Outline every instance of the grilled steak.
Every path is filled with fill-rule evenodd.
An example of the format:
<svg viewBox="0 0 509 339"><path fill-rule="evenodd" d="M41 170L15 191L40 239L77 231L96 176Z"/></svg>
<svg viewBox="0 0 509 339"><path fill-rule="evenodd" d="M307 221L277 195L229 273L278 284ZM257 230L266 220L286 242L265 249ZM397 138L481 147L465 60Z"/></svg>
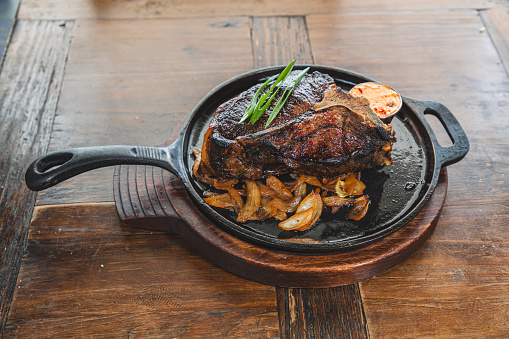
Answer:
<svg viewBox="0 0 509 339"><path fill-rule="evenodd" d="M249 122L238 124L260 84L251 88L225 103L218 108L205 136L202 152L202 160L219 178L241 178L258 179L271 175L294 173L313 175L323 177L331 177L368 168L391 164L391 150L395 138L391 126L383 123L369 107L369 102L363 98L354 98L335 86L333 79L329 76L315 71L303 79L295 89L276 118L266 130L265 123L272 109L270 107L254 125Z"/></svg>

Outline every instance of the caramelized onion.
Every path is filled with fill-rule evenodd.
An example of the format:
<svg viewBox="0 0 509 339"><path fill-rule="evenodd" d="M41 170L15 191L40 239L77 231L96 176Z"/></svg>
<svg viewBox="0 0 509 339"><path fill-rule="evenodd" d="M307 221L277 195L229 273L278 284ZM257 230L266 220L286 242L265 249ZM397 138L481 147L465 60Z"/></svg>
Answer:
<svg viewBox="0 0 509 339"><path fill-rule="evenodd" d="M362 196L362 197L355 199L354 206L346 216L347 218L358 221L359 220L363 218L366 214L370 203L370 201L368 200L366 195Z"/></svg>
<svg viewBox="0 0 509 339"><path fill-rule="evenodd" d="M304 181L313 186L321 187L323 186L321 182L317 177L313 176L302 175L301 177Z"/></svg>
<svg viewBox="0 0 509 339"><path fill-rule="evenodd" d="M297 213L287 219L283 221L278 224L279 227L285 230L296 230L300 229L303 225L308 225L312 219L314 214L313 208L309 208L305 210Z"/></svg>
<svg viewBox="0 0 509 339"><path fill-rule="evenodd" d="M315 208L313 217L311 221L307 227L303 227L299 228L299 231L304 231L308 229L314 225L318 220L320 217L323 210L323 203L321 197L318 193L318 190L311 193L309 194L312 194L316 204L316 208Z"/></svg>
<svg viewBox="0 0 509 339"><path fill-rule="evenodd" d="M245 180L246 188L246 196L247 194L246 203L242 207L238 215L237 221L242 222L246 222L252 216L253 216L260 206L261 198L260 192L258 186L254 181L250 180Z"/></svg>
<svg viewBox="0 0 509 339"><path fill-rule="evenodd" d="M225 194L221 194L210 197L204 198L204 201L211 206L228 209L233 209L233 201L231 195L228 193L223 193Z"/></svg>
<svg viewBox="0 0 509 339"><path fill-rule="evenodd" d="M193 164L193 175L199 180L205 183L212 185L214 181L214 179L210 177L210 173L206 174L208 175L203 175L203 169L202 152L198 149L196 149L192 151L194 156L195 156L195 160Z"/></svg>
<svg viewBox="0 0 509 339"><path fill-rule="evenodd" d="M286 230L291 229L293 230L304 231L308 229L316 223L321 214L323 205L320 196L317 192L313 191L305 197L299 205L296 211L295 215L289 218L282 223L279 224L279 227ZM287 221L291 219L291 221Z"/></svg>
<svg viewBox="0 0 509 339"><path fill-rule="evenodd" d="M242 223L251 220L262 220L273 218L280 220L279 227L285 230L304 231L312 227L319 219L325 205L333 213L342 208L353 206L345 217L354 220L360 220L365 216L369 207L370 201L366 195L362 195L366 186L360 179L360 173L352 173L334 178L328 178L320 179L316 176L292 174L294 181L284 182L273 176L268 177L265 184L259 180L244 180L245 188L234 187L240 182L235 179L218 179L213 176L204 161L204 154L198 150L192 150L196 160L193 165L193 173L196 179L211 185L218 191L224 191L228 193L221 193L207 192L204 200L209 206L234 210L237 214L237 221ZM312 191L307 195L309 185ZM245 204L242 196L246 196Z"/></svg>
<svg viewBox="0 0 509 339"><path fill-rule="evenodd" d="M304 182L297 186L293 192L295 196L301 196L303 199L306 195L307 191L307 186L305 182Z"/></svg>
<svg viewBox="0 0 509 339"><path fill-rule="evenodd" d="M210 143L210 137L213 131L213 129L209 127L206 132L205 131L204 138L205 142L203 143L203 147L201 151L202 155L202 159L201 160L205 166L209 169L211 169L210 162L208 157L208 153L209 153L207 148L209 147Z"/></svg>
<svg viewBox="0 0 509 339"><path fill-rule="evenodd" d="M335 187L335 191L337 195L341 197L354 196L362 195L366 185L359 180L359 174L350 173L342 180L337 180Z"/></svg>
<svg viewBox="0 0 509 339"><path fill-rule="evenodd" d="M365 185L359 180L358 179L354 173L350 173L345 179L345 186L349 196L350 195L353 196L362 195L365 188Z"/></svg>
<svg viewBox="0 0 509 339"><path fill-rule="evenodd" d="M285 187L287 188L289 192L294 192L301 184L305 182L302 176L299 176L297 179L291 182L288 182L284 183Z"/></svg>
<svg viewBox="0 0 509 339"><path fill-rule="evenodd" d="M301 196L296 196L289 200L285 201L281 200L282 199L276 198L272 199L268 204L268 206L270 206L282 211L289 213L294 213L297 209L298 206L302 199Z"/></svg>
<svg viewBox="0 0 509 339"><path fill-rule="evenodd" d="M200 178L201 177L201 173L198 172L201 162L201 151L198 149L194 150L193 151L193 155L195 156L195 160L193 164L193 174L196 178Z"/></svg>
<svg viewBox="0 0 509 339"><path fill-rule="evenodd" d="M214 187L219 190L226 190L239 182L235 179L226 179L222 180L218 179L215 179L214 182Z"/></svg>
<svg viewBox="0 0 509 339"><path fill-rule="evenodd" d="M280 220L286 220L288 218L286 213L282 211L278 210L276 210L276 212L273 216L275 219Z"/></svg>
<svg viewBox="0 0 509 339"><path fill-rule="evenodd" d="M231 196L233 200L233 207L236 213L239 213L241 208L243 205L243 200L240 194L233 186L234 185L238 183L238 180L233 179L229 179L223 180L215 179L214 182L214 187L219 190L226 190Z"/></svg>
<svg viewBox="0 0 509 339"><path fill-rule="evenodd" d="M323 197L322 200L325 205L331 207L341 207L353 205L354 199L350 197L343 197L336 195L335 196L331 196Z"/></svg>
<svg viewBox="0 0 509 339"><path fill-rule="evenodd" d="M257 184L260 191L261 196L264 197L275 198L276 196L276 195L273 190L261 182L260 181L256 181L256 185Z"/></svg>
<svg viewBox="0 0 509 339"><path fill-rule="evenodd" d="M287 200L293 198L293 196L290 192L281 181L274 176L271 176L266 179L267 186L271 188L274 192L277 197L283 200Z"/></svg>

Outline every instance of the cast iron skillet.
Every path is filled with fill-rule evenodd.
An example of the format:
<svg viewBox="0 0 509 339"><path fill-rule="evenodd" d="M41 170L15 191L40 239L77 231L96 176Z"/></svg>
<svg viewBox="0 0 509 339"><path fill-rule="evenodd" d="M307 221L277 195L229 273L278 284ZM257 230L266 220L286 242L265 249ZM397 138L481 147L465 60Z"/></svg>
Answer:
<svg viewBox="0 0 509 339"><path fill-rule="evenodd" d="M379 170L367 170L362 172L361 179L367 186L366 191L371 201L366 217L359 221L346 220L347 207L334 214L324 211L317 225L305 232L282 231L277 225L278 220L252 221L242 224L236 222L236 216L230 211L212 208L203 201L203 194L209 187L195 180L192 174L193 157L192 150L201 147L204 133L218 106L241 92L273 75L281 72L284 67L271 67L256 70L234 77L215 88L198 103L187 120L178 140L167 147L111 146L76 148L50 153L34 161L26 172L26 185L33 190L43 190L81 173L101 167L124 164L154 165L167 170L179 177L196 206L217 226L240 238L268 248L305 253L330 252L351 250L377 240L401 228L416 216L431 196L437 184L441 167L452 164L462 159L469 150L468 140L457 120L445 106L435 102L403 98L403 107L392 122L397 139L393 149L394 164ZM374 80L346 70L323 66L310 65L310 72L319 71L330 75L343 90L347 91L356 84ZM440 146L424 115L431 114L439 118L454 144L448 148ZM294 68L301 69L308 65L301 65Z"/></svg>

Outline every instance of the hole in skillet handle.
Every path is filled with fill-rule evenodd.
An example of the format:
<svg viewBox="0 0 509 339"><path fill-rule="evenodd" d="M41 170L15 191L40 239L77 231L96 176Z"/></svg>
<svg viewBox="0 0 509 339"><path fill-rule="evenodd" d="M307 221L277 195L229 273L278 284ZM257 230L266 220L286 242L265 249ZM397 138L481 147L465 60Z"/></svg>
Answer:
<svg viewBox="0 0 509 339"><path fill-rule="evenodd" d="M35 191L40 191L50 187L65 179L61 179L58 177L62 177L62 173L66 174L66 165L71 164L75 154L71 152L62 151L48 154L32 162L25 173L25 183L30 190Z"/></svg>
<svg viewBox="0 0 509 339"><path fill-rule="evenodd" d="M431 109L426 109L424 112L426 119L434 133L437 138L438 144L443 147L451 147L454 143L446 129L444 127L442 123L436 115L435 111Z"/></svg>
<svg viewBox="0 0 509 339"><path fill-rule="evenodd" d="M456 118L448 108L437 102L411 99L409 98L405 98L405 102L419 115L429 132L435 146L436 152L437 166L444 167L456 163L465 157L469 150L469 142L466 134ZM441 146L430 124L427 120L425 115L432 115L437 118L447 133L452 142L452 146L446 147Z"/></svg>
<svg viewBox="0 0 509 339"><path fill-rule="evenodd" d="M35 166L35 171L40 174L46 173L56 169L69 161L73 158L73 154L66 152L62 152L57 154L53 154L46 157L37 162Z"/></svg>

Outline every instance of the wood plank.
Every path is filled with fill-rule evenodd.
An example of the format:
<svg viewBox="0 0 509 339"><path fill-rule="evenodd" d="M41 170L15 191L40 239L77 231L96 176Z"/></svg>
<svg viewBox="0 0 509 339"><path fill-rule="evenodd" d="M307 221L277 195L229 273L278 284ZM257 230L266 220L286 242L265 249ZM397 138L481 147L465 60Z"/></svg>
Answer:
<svg viewBox="0 0 509 339"><path fill-rule="evenodd" d="M507 224L509 193L506 179L509 174L509 152L507 148L508 115L498 113L509 101L509 78L488 34L478 31L484 25L476 11L440 13L422 13L350 16L309 16L307 20L315 62L329 64L358 71L388 84L407 96L442 102L455 114L469 137L471 146L469 154L460 162L448 167L449 181L448 195L436 231L424 248L407 262L380 277L359 284L369 331L372 337L396 337L401 338L430 337L444 338L459 337L505 337L509 331L507 323L509 291L505 269L509 263Z"/></svg>
<svg viewBox="0 0 509 339"><path fill-rule="evenodd" d="M500 8L495 8L483 11L480 12L482 18L500 56L507 72L509 73L509 8L505 7Z"/></svg>
<svg viewBox="0 0 509 339"><path fill-rule="evenodd" d="M144 337L201 337L214 338L235 337L241 338L254 337L276 338L279 334L275 293L273 287L251 282L225 272L200 255L182 237L133 228L120 223L113 203L101 203L36 207L31 225L27 249L5 331L7 337L32 337L40 335L42 327L46 337L121 337L138 335Z"/></svg>
<svg viewBox="0 0 509 339"><path fill-rule="evenodd" d="M248 18L214 18L202 19L136 21L78 21L76 29L50 144L50 151L76 147L118 144L152 146L166 142L176 126L186 117L201 98L217 85L235 75L253 69L250 38L250 23ZM113 201L112 187L113 169L108 168L86 173L40 193L38 205L68 202L90 202Z"/></svg>
<svg viewBox="0 0 509 339"><path fill-rule="evenodd" d="M310 15L307 20L314 57L316 63L343 68L362 73L394 87L405 96L442 102L448 107L458 102L452 102L459 90L470 90L479 99L481 88L491 91L495 85L489 81L502 79L505 75L498 76L492 73L501 70L500 66L491 64L499 59L488 34L480 33L479 29L484 26L476 10L438 13L394 13L379 15L375 13L356 16L344 15ZM476 64L482 57L487 58L481 64ZM487 75L486 80L482 80L481 75ZM466 56L465 49L471 51ZM464 106L464 98L459 107ZM460 77L459 71L464 71Z"/></svg>
<svg viewBox="0 0 509 339"><path fill-rule="evenodd" d="M406 263L379 278L360 284L370 329L373 335L383 336L390 332L393 337L413 338L416 334L441 338L462 337L505 337L509 330L507 322L508 313L509 287L505 270L509 262L509 233L506 226L509 221L507 185L499 172L498 177L499 185L488 188L482 183L473 182L455 194L470 202L449 204L444 207L440 222L432 238L420 252ZM489 171L475 167L481 176ZM470 196L479 195L478 203L472 201Z"/></svg>
<svg viewBox="0 0 509 339"><path fill-rule="evenodd" d="M298 64L312 64L313 60L309 38L304 17L300 16L277 16L273 17L256 17L252 18L252 46L254 58L254 64L255 68L259 68L277 65L287 65L291 60L296 59Z"/></svg>
<svg viewBox="0 0 509 339"><path fill-rule="evenodd" d="M74 25L69 21L26 21L20 20L17 24L5 57L0 75L0 143L3 149L0 155L0 287L0 329L3 325L9 308L25 246L29 222L36 196L23 184L24 172L30 162L46 150L53 120Z"/></svg>
<svg viewBox="0 0 509 339"><path fill-rule="evenodd" d="M368 338L365 318L363 312L361 299L357 283L333 288L321 289L277 289L278 306L281 332L283 338Z"/></svg>
<svg viewBox="0 0 509 339"><path fill-rule="evenodd" d="M432 238L423 249L403 265L380 277L361 284L361 289L371 334L375 337L384 337L413 338L417 335L438 338L466 337L501 338L507 336L509 329L507 321L509 314L509 284L505 270L509 262L509 252L508 231L503 229L509 221L507 207L502 210L500 219L483 227L476 212L466 212L464 207L450 207L446 220L441 223ZM475 225L482 237L476 234L466 235L472 231L469 226L459 234L463 239L449 239L444 235L459 231L457 225L465 225L465 220L469 220L468 224ZM449 217L453 213L455 217Z"/></svg>
<svg viewBox="0 0 509 339"><path fill-rule="evenodd" d="M389 1L358 1L354 0L340 1L321 0L315 1L302 0L262 1L251 0L247 1L216 0L208 1L154 1L150 0L132 1L117 1L113 0L101 1L73 0L47 0L43 1L29 0L23 0L18 14L20 18L41 19L57 19L62 18L85 19L115 19L152 18L156 19L225 16L293 16L313 14L342 13L357 13L369 12L373 13L390 12L426 11L435 10L441 11L459 9L479 9L488 8L505 4L504 0L455 0L445 1L433 0L407 1L403 0Z"/></svg>

